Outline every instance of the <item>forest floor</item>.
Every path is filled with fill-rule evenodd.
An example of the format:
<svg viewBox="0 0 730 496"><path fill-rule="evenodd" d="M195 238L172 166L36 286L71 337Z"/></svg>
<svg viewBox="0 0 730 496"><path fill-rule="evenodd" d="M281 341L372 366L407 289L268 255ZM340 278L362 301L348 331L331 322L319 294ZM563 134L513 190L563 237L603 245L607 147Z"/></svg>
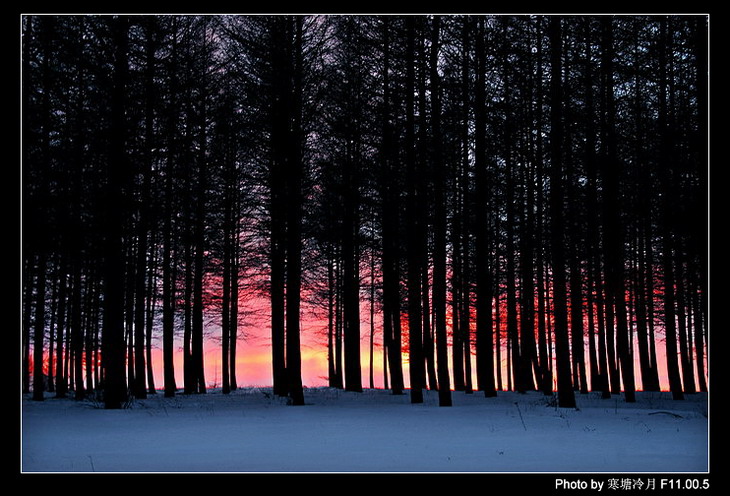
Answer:
<svg viewBox="0 0 730 496"><path fill-rule="evenodd" d="M596 393L577 395L578 409L557 408L554 398L537 392L522 394L501 391L495 399L478 394L453 393L454 407L438 407L438 393L426 390L424 404L411 405L409 395L393 396L388 390L367 390L360 394L327 388L305 388L306 406L288 406L285 399L273 396L270 388L248 387L225 395L215 389L204 395L179 395L168 399L159 394L131 402L125 410L105 410L97 402L51 398L39 403L22 398L20 472L129 473L528 473L648 473L707 472L709 467L708 394L688 395L685 401L673 401L669 393L638 393L637 403L627 404L620 395L604 400Z"/></svg>

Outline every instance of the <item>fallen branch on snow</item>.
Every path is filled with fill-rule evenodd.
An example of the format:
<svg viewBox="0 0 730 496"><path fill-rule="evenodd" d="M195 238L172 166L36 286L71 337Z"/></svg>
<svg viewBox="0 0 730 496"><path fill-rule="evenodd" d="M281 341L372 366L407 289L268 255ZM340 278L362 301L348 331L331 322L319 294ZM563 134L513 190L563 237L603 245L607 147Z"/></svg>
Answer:
<svg viewBox="0 0 730 496"><path fill-rule="evenodd" d="M676 418L684 418L680 415L672 412L666 411L658 411L656 412L652 412L648 414L650 415L654 415L661 414L668 415L672 416Z"/></svg>

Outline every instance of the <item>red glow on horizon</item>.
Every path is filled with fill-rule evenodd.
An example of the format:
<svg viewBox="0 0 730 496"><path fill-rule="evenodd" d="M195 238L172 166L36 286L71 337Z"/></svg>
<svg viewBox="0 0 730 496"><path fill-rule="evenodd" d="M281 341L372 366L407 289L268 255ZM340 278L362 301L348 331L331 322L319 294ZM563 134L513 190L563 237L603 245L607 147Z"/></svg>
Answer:
<svg viewBox="0 0 730 496"><path fill-rule="evenodd" d="M264 293L241 293L239 303L240 312L236 359L236 381L239 387L255 386L270 387L273 380L271 361L269 299ZM326 309L316 308L311 304L305 304L303 299L301 339L302 375L303 384L308 387L328 386L327 318ZM220 309L216 307L215 298L208 298L206 309L206 339L204 343L205 381L211 389L222 385L222 353L220 347L220 329L217 323L220 318ZM494 339L500 338L501 361L498 365L506 387L510 373L507 349L507 311L505 298L495 298L493 308ZM363 298L361 316L361 358L363 387L369 387L370 363L370 302ZM382 388L384 384L382 330L380 314L376 312L373 350L373 385L377 388ZM164 389L162 349L156 336L152 352L152 365L156 389ZM403 377L407 388L409 383L408 326L408 315L404 312L401 316ZM472 304L469 319L470 341L473 349L468 358L471 362L472 384L477 385L475 354L476 313ZM657 337L656 348L661 390L669 390L668 384L665 348ZM178 337L175 344L174 365L177 387L183 388L183 368L182 345ZM447 328L449 343L449 369L452 373L453 307L449 304L446 312ZM639 360L638 344L634 338L632 342L636 366L635 381L637 390L642 390ZM584 355L588 366L588 311L584 308L582 313L584 320ZM552 330L551 295L546 296L547 312L546 326ZM536 311L534 322L535 339L538 339L538 316ZM663 334L663 330L655 322L655 331L658 335ZM690 352L694 354L694 341L690 345ZM82 357L86 370L86 352ZM46 353L44 368L48 368ZM518 304L518 322L521 317ZM554 365L555 354L553 349L552 356ZM555 343L551 335L550 342ZM588 379L590 384L590 369Z"/></svg>

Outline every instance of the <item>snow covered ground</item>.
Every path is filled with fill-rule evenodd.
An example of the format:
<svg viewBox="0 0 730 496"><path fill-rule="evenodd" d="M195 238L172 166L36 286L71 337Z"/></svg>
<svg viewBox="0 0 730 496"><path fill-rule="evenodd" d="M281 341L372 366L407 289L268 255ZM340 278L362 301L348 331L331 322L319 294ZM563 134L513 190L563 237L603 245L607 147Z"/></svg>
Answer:
<svg viewBox="0 0 730 496"><path fill-rule="evenodd" d="M33 472L154 472L260 473L303 472L408 473L412 472L513 473L607 473L706 472L708 468L708 397L704 393L690 396L683 402L674 402L668 393L639 393L636 404L627 404L618 396L603 401L597 394L577 395L579 409L558 409L551 398L536 392L523 394L501 392L497 398L486 399L482 394L453 393L454 407L440 408L436 392L426 391L424 404L412 405L408 395L394 396L383 389L352 393L326 388L305 389L306 407L289 406L267 388L243 388L225 396L215 389L206 395L178 396L166 400L160 393L145 400L134 400L128 409L109 411L90 401L48 399L44 402L22 401L21 472Z"/></svg>

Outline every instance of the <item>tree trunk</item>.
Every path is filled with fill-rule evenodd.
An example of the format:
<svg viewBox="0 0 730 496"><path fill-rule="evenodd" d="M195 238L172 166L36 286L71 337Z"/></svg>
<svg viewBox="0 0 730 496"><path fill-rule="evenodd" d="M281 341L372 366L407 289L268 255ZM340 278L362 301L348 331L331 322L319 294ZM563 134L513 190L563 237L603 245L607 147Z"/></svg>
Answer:
<svg viewBox="0 0 730 496"><path fill-rule="evenodd" d="M197 163L197 188L195 194L195 207L193 232L194 254L192 324L191 335L191 362L192 370L191 375L193 392L202 394L206 393L204 358L204 313L203 300L205 268L204 255L207 246L205 232L206 218L207 172L207 106L207 87L205 73L208 69L208 53L207 40L208 34L207 21L204 21L202 37L203 65L202 69L204 73L200 78L200 92L198 96L200 109L199 122L199 149L197 158L193 161Z"/></svg>
<svg viewBox="0 0 730 496"><path fill-rule="evenodd" d="M335 345L335 327L336 319L335 315L336 309L335 305L336 293L336 285L333 256L332 249L328 246L325 250L326 254L327 274L327 289L328 326L327 337L328 375L328 381L329 387L338 387L336 382Z"/></svg>
<svg viewBox="0 0 730 496"><path fill-rule="evenodd" d="M438 384L435 360L435 340L433 332L430 297L431 284L430 279L429 235L428 230L432 222L433 211L431 190L429 186L432 181L434 164L428 155L434 152L429 148L430 140L428 133L429 129L426 81L429 71L428 67L429 59L426 49L424 36L418 36L417 41L417 89L418 97L417 110L418 116L416 142L416 159L423 169L422 187L423 195L421 199L420 218L422 225L421 239L422 247L421 290L422 325L423 341L423 354L425 371L424 386L429 389L438 390ZM419 24L425 31L425 22Z"/></svg>
<svg viewBox="0 0 730 496"><path fill-rule="evenodd" d="M45 324L46 320L45 314L46 306L46 254L41 247L37 260L36 294L35 315L33 338L33 394L32 399L36 401L44 401L45 379L43 370L44 350Z"/></svg>
<svg viewBox="0 0 730 496"><path fill-rule="evenodd" d="M696 386L692 361L691 344L691 327L687 325L686 293L686 287L687 275L684 270L683 256L679 254L675 271L677 284L676 285L676 300L678 332L683 387L685 393L690 394L696 393ZM684 253L684 249L681 248L677 251Z"/></svg>
<svg viewBox="0 0 730 496"><path fill-rule="evenodd" d="M32 318L34 306L33 301L34 274L36 267L32 256L28 255L24 272L25 280L23 328L22 333L22 357L21 361L22 375L22 390L23 394L29 394L31 391L31 362L30 357Z"/></svg>
<svg viewBox="0 0 730 496"><path fill-rule="evenodd" d="M68 390L67 378L64 374L64 335L67 331L66 326L68 309L67 292L68 283L67 280L67 264L65 256L62 255L61 265L59 269L59 286L58 295L59 303L57 311L58 315L56 326L56 340L55 381L55 398L65 398Z"/></svg>
<svg viewBox="0 0 730 496"><path fill-rule="evenodd" d="M152 349L152 335L153 331L155 310L157 303L157 276L158 259L153 252L150 261L151 265L148 271L147 289L146 316L145 324L146 326L145 338L146 370L148 394L157 394L154 376ZM156 246L156 228L150 233L152 246Z"/></svg>
<svg viewBox="0 0 730 496"><path fill-rule="evenodd" d="M289 41L291 65L291 89L288 98L290 102L290 130L287 136L288 146L287 169L286 173L287 179L286 189L287 195L286 213L287 229L286 238L287 262L286 285L286 366L290 399L293 405L304 405L304 399L301 372L300 326L302 235L301 225L302 221L302 186L303 164L302 150L303 142L301 126L302 112L302 18L297 16L293 18L287 18L288 29L293 40Z"/></svg>
<svg viewBox="0 0 730 496"><path fill-rule="evenodd" d="M59 300L58 295L61 276L59 270L62 263L59 259L53 263L53 268L54 272L52 277L51 302L48 341L48 350L47 354L48 358L47 367L47 391L50 393L55 393L55 379L54 375L55 367L55 345L56 341L55 336L57 329L58 309L62 307Z"/></svg>
<svg viewBox="0 0 730 496"><path fill-rule="evenodd" d="M341 247L336 256L335 282L336 280L335 296L336 300L335 305L335 376L336 388L344 389L343 350L343 311L342 270Z"/></svg>
<svg viewBox="0 0 730 496"><path fill-rule="evenodd" d="M506 274L506 313L507 335L510 346L511 372L514 382L515 390L522 393L526 390L522 375L523 370L519 342L519 330L517 314L517 301L516 278L514 254L517 252L514 241L516 220L515 215L515 205L517 201L514 191L514 177L516 173L514 162L511 156L511 143L512 138L511 131L510 116L507 116L506 130L504 139L506 159L506 211Z"/></svg>
<svg viewBox="0 0 730 496"><path fill-rule="evenodd" d="M453 328L452 347L454 386L455 391L466 391L465 360L465 342L470 329L470 281L471 273L469 252L470 238L470 220L471 210L469 190L470 186L469 130L470 122L469 116L470 98L469 84L470 80L469 68L470 22L468 18L464 16L461 27L461 42L459 62L460 78L458 86L460 92L458 104L459 108L458 122L459 158L454 157L456 162L460 164L459 195L459 202L456 208L460 209L461 223L457 232L459 237L454 246L455 251L459 249L457 267L458 295L456 309L458 317Z"/></svg>
<svg viewBox="0 0 730 496"><path fill-rule="evenodd" d="M230 377L229 379L230 367L229 361L230 355L230 331L229 327L231 322L229 313L231 296L230 291L231 287L230 282L230 277L231 273L230 266L230 231L231 215L230 196L231 194L230 187L226 187L224 194L223 204L224 218L223 223L222 282L221 334L222 394L230 394Z"/></svg>
<svg viewBox="0 0 730 496"><path fill-rule="evenodd" d="M613 29L610 18L602 18L603 26L603 47L601 67L602 71L604 101L603 136L602 172L604 192L604 244L606 268L607 290L614 309L616 345L621 375L623 380L625 398L627 402L635 402L634 366L630 350L625 294L623 243L624 235L620 215L620 188L621 164L617 154L614 124L613 69Z"/></svg>
<svg viewBox="0 0 730 496"><path fill-rule="evenodd" d="M177 150L177 123L178 119L177 96L177 79L173 75L170 79L170 91L171 99L169 108L167 138L167 152L164 183L164 219L162 231L163 242L162 251L162 314L164 397L174 397L177 390L174 367L174 323L176 271L173 264L173 216L175 215L173 197L173 180L175 173L174 164L178 161ZM177 35L177 24L173 18L172 31L173 35L170 58L170 65L172 70L177 69L178 62Z"/></svg>
<svg viewBox="0 0 730 496"><path fill-rule="evenodd" d="M573 372L573 382L574 388L584 394L588 393L585 359L585 345L583 308L584 304L583 293L583 272L581 268L581 237L578 219L573 209L568 209L567 218L568 223L569 255L570 323ZM569 181L568 194L568 205L574 205L579 203L575 185L578 180L573 167L569 165L568 170ZM572 164L573 160L568 160L568 164Z"/></svg>
<svg viewBox="0 0 730 496"><path fill-rule="evenodd" d="M698 171L700 191L698 204L700 208L705 208L708 204L708 173L709 169L708 156L709 147L708 134L708 100L709 96L708 77L708 28L709 16L696 16L693 31L696 73L697 101L697 128L695 149L698 153ZM709 251L706 246L706 242L709 238L708 228L709 222L696 222L698 233L694 238L697 244L696 250L698 258L697 265L698 283L695 308L695 346L697 370L700 391L707 392L708 388L705 375L704 336L707 331L708 316L706 298L708 291L708 255ZM709 214L704 211L705 218Z"/></svg>
<svg viewBox="0 0 730 496"><path fill-rule="evenodd" d="M369 383L370 389L375 389L374 378L374 350L375 328L375 253L374 244L375 240L371 238L370 267L369 266L370 273L369 304L369 321L370 325L369 348Z"/></svg>
<svg viewBox="0 0 730 496"><path fill-rule="evenodd" d="M522 359L522 374L525 390L535 390L535 377L540 378L540 369L538 364L535 337L535 309L534 244L534 210L535 184L532 167L526 158L523 182L526 186L525 208L522 214L523 231L520 239L521 265L520 270L522 283L521 296L520 326L521 330L520 341L521 348L520 352Z"/></svg>
<svg viewBox="0 0 730 496"><path fill-rule="evenodd" d="M390 18L386 15L383 19L383 101L381 121L381 129L382 141L380 163L381 173L380 182L382 210L383 249L382 260L383 298L383 319L384 345L387 351L387 360L390 372L392 394L397 395L403 394L404 384L401 353L400 291L399 252L399 212L400 204L397 192L397 176L392 164L394 152L394 134L391 122L391 95L389 75L391 70L390 63Z"/></svg>
<svg viewBox="0 0 730 496"><path fill-rule="evenodd" d="M136 268L135 306L134 310L135 320L134 324L135 332L134 340L135 346L135 370L133 386L134 395L142 400L147 394L146 383L145 332L147 275L149 270L149 264L147 257L149 214L147 210L150 195L151 173L153 165L153 158L152 154L154 131L154 91L155 61L154 56L155 48L152 38L154 30L155 16L147 17L145 47L145 109L144 116L145 138L145 156L142 162L140 173L143 181L138 210L138 225L137 236L138 242Z"/></svg>
<svg viewBox="0 0 730 496"><path fill-rule="evenodd" d="M562 62L561 57L562 38L561 18L551 16L549 30L551 53L551 130L550 134L551 144L550 192L551 234L551 246L553 277L555 346L558 387L558 405L563 408L575 408L576 404L572 384L570 366L570 356L567 323L565 264L564 246L562 164L563 126Z"/></svg>
<svg viewBox="0 0 730 496"><path fill-rule="evenodd" d="M125 113L126 105L126 91L128 75L128 37L129 19L124 17L114 17L111 22L111 26L115 52L111 106L111 141L109 145L109 163L107 172L104 243L104 319L102 341L102 354L104 377L104 404L107 409L120 409L126 400L127 388L125 372L124 317L125 248L122 241L124 233L125 214L127 205L128 165L126 154L126 144L127 126Z"/></svg>
<svg viewBox="0 0 730 496"><path fill-rule="evenodd" d="M83 306L85 310L83 325L83 331L84 339L86 386L87 391L93 391L100 386L98 375L97 359L99 350L98 347L98 318L99 312L98 303L100 300L98 296L99 288L98 279L96 273L96 268L92 266L88 268L84 277L86 281L91 281L86 289L84 296L84 302ZM128 363L133 360L129 354ZM133 376L129 375L131 381Z"/></svg>
<svg viewBox="0 0 730 496"><path fill-rule="evenodd" d="M286 324L285 320L286 238L286 200L285 191L286 157L285 152L287 145L286 136L288 125L286 102L286 54L284 50L286 39L281 19L277 19L270 27L271 44L270 49L270 57L272 85L271 136L271 158L269 175L270 197L269 213L270 217L270 285L273 385L274 394L285 397L288 393L286 366L285 335Z"/></svg>
<svg viewBox="0 0 730 496"><path fill-rule="evenodd" d="M604 309L603 285L601 265L600 228L602 221L597 193L598 189L596 146L596 134L594 122L594 93L593 86L592 61L593 57L591 48L594 43L592 39L590 20L586 19L584 27L586 52L585 56L584 85L586 94L585 115L585 158L587 181L586 198L588 218L598 220L594 222L589 222L587 227L586 244L589 255L586 273L590 290L589 298L590 310L593 315L591 321L592 329L589 333L589 339L593 339L591 351L591 378L593 390L601 390L604 398L610 398L610 390L608 384L608 360L606 347Z"/></svg>
<svg viewBox="0 0 730 496"><path fill-rule="evenodd" d="M545 227L545 206L543 182L545 178L544 169L544 141L542 132L538 132L535 137L536 173L535 183L541 186L536 189L536 234L535 245L539 247L535 254L535 262L537 302L537 341L539 369L539 388L546 395L552 395L552 365L548 355L547 314L546 288L547 284L545 274L546 266L545 261L546 253L544 237ZM543 114L543 108L544 94L542 85L544 70L542 43L537 43L535 58L537 64L535 80L539 83L535 85L538 90L535 99L535 121L541 129L544 123ZM537 39L541 39L543 35L542 20L535 19Z"/></svg>
<svg viewBox="0 0 730 496"><path fill-rule="evenodd" d="M439 52L441 20L439 16L434 16L431 39L430 67L431 79L433 156L434 164L434 229L433 308L436 343L438 374L439 406L452 406L448 360L446 325L446 219L444 187L446 177L441 151L441 115L440 82L437 67Z"/></svg>
<svg viewBox="0 0 730 496"><path fill-rule="evenodd" d="M361 338L360 321L360 251L359 234L360 230L359 205L359 181L360 169L359 142L360 138L355 120L357 104L350 101L347 105L352 114L346 124L345 165L343 172L344 193L342 241L343 281L343 319L345 390L361 393L362 389L360 342ZM357 82L349 81L352 85L348 87L351 99L358 98ZM350 32L350 36L355 39L359 34ZM350 39L351 43L357 44L356 40ZM355 53L354 57L359 59L359 54ZM355 79L357 75L350 78Z"/></svg>
<svg viewBox="0 0 730 496"><path fill-rule="evenodd" d="M32 227L37 233L32 235L32 246L29 251L35 255L29 257L29 265L36 265L28 280L28 297L26 303L29 312L32 298L33 274L35 274L35 301L32 339L33 353L33 376L32 380L33 400L40 401L44 400L45 382L43 366L46 316L47 248L48 239L46 234L49 229L47 217L49 185L44 175L49 175L52 168L51 145L51 121L52 117L50 95L52 89L51 70L51 48L53 41L53 19L43 19L41 37L42 66L41 73L42 96L40 106L41 136L39 164L35 165L40 169L38 191L33 205L36 224ZM28 318L24 327L23 389L27 394L30 384L30 363L30 322Z"/></svg>
<svg viewBox="0 0 730 496"><path fill-rule="evenodd" d="M666 355L668 376L670 389L675 400L684 400L684 393L679 369L678 358L676 320L675 271L675 242L672 224L674 213L672 194L673 152L668 126L668 117L666 59L666 51L668 47L668 19L663 17L660 24L660 90L659 125L661 153L661 167L660 176L662 196L662 231L663 253L662 258L664 273L664 320L666 341Z"/></svg>
<svg viewBox="0 0 730 496"><path fill-rule="evenodd" d="M163 278L162 298L163 302L163 358L165 398L174 396L177 389L174 370L174 314L175 282L174 269L172 265L172 178L173 159L171 150L167 165L165 193L165 216L163 232L163 258L162 262Z"/></svg>
<svg viewBox="0 0 730 496"><path fill-rule="evenodd" d="M701 289L697 289L693 294L693 304L695 311L694 329L696 362L697 373L699 384L699 389L702 393L708 391L707 381L705 377L705 363L704 348L702 312L700 308L700 293Z"/></svg>
<svg viewBox="0 0 730 496"><path fill-rule="evenodd" d="M408 293L409 349L409 371L412 403L423 403L424 372L421 295L421 274L422 262L421 251L422 227L419 221L419 210L420 180L417 173L416 166L414 128L414 114L415 68L414 61L415 39L415 19L407 16L406 21L406 110L405 148L406 160L407 202L406 208L408 237L407 241Z"/></svg>
<svg viewBox="0 0 730 496"><path fill-rule="evenodd" d="M230 341L229 350L229 364L230 370L229 374L230 388L232 391L237 389L237 375L236 371L237 353L238 329L239 305L239 275L240 261L238 243L240 232L240 206L238 201L235 201L236 207L233 212L236 217L233 221L233 230L231 242L231 252L230 283L231 287L230 294L231 301L230 303L231 307L229 315L230 320L229 331L229 337ZM236 180L234 186L237 192L238 185Z"/></svg>
<svg viewBox="0 0 730 496"><path fill-rule="evenodd" d="M642 387L644 391L660 391L658 372L652 359L653 335L650 331L654 321L648 317L653 314L653 270L654 266L653 247L653 213L651 195L641 194L638 201L639 220L635 228L636 245L636 268L635 272L636 286L634 297L634 304L636 316L636 331ZM643 113L644 113L645 95L648 90L639 75L642 62L640 58L640 32L637 23L634 33L634 63L637 69L634 79L635 90L634 109L635 159L639 167L637 182L642 191L649 191L652 184L650 169L650 162L644 147L646 136Z"/></svg>

